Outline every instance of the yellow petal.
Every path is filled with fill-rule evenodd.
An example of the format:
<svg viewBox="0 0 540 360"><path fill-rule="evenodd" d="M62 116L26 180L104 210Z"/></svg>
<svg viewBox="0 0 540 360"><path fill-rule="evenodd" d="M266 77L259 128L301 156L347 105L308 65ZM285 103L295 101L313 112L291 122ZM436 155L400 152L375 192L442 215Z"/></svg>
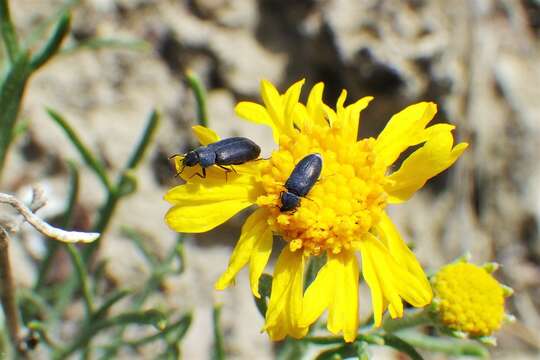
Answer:
<svg viewBox="0 0 540 360"><path fill-rule="evenodd" d="M340 120L344 119L343 115L345 110L344 104L346 100L347 96L347 91L344 89L343 89L340 94L336 103L336 111L337 115Z"/></svg>
<svg viewBox="0 0 540 360"><path fill-rule="evenodd" d="M323 99L324 83L318 82L312 89L308 97L307 104L307 111L311 120L315 125L322 126L329 126L325 118L325 115Z"/></svg>
<svg viewBox="0 0 540 360"><path fill-rule="evenodd" d="M334 289L330 303L328 319L327 324L328 330L335 334L343 330L343 337L346 342L351 342L355 340L357 334L358 322L358 290L359 272L357 260L353 251L343 251L339 254L335 255L329 255L329 261L334 273Z"/></svg>
<svg viewBox="0 0 540 360"><path fill-rule="evenodd" d="M303 280L304 258L301 251L291 252L288 247L285 247L279 257L276 264L272 286L272 290L266 315L266 323L265 328L272 340L281 340L287 335L297 338L305 336L309 328L301 326L302 306Z"/></svg>
<svg viewBox="0 0 540 360"><path fill-rule="evenodd" d="M394 312L400 317L402 313L402 304L400 298L402 298L413 306L418 307L427 305L432 300L432 294L430 286L426 288L423 277L418 277L409 272L407 268L398 263L390 254L388 249L381 241L369 233L361 243L362 253L362 260L364 263L364 256L371 267L370 271L375 273L377 279L382 290L383 295L394 308ZM367 276L364 269L364 275L367 281Z"/></svg>
<svg viewBox="0 0 540 360"><path fill-rule="evenodd" d="M325 117L328 122L330 127L333 127L336 122L338 121L338 116L334 110L330 107L325 104L323 104L323 110L325 114Z"/></svg>
<svg viewBox="0 0 540 360"><path fill-rule="evenodd" d="M367 254L362 253L362 268L363 276L370 289L372 304L374 320L374 325L377 327L381 326L382 320L382 316L387 307L387 303L384 298L382 291L374 266L371 261Z"/></svg>
<svg viewBox="0 0 540 360"><path fill-rule="evenodd" d="M215 284L215 288L218 290L222 290L229 286L231 282L233 282L236 275L247 263L250 259L254 252L256 243L261 240L261 235L263 236L267 235L268 225L266 219L267 215L266 211L262 209L258 209L246 219L246 221L242 227L240 238L235 247L230 259L228 267Z"/></svg>
<svg viewBox="0 0 540 360"><path fill-rule="evenodd" d="M464 143L459 144L452 148L453 144L453 138L450 131L439 131L432 134L423 146L411 154L403 163L399 170L395 172L388 177L391 181L385 189L389 196L388 202L393 203L399 203L407 200L418 190L425 184L427 180L443 171L452 165L463 152L467 148L468 144Z"/></svg>
<svg viewBox="0 0 540 360"><path fill-rule="evenodd" d="M367 107L369 103L373 100L373 97L368 96L361 99L350 105L346 109L346 113L343 130L342 130L348 141L356 141L358 137L358 130L360 122L360 112Z"/></svg>
<svg viewBox="0 0 540 360"><path fill-rule="evenodd" d="M236 114L240 117L251 122L268 126L272 128L274 141L278 143L280 134L278 127L274 122L268 113L265 107L259 104L251 102L239 102L235 108Z"/></svg>
<svg viewBox="0 0 540 360"><path fill-rule="evenodd" d="M248 182L233 182L214 184L210 183L206 184L202 183L189 183L177 186L171 189L165 194L164 199L173 205L188 206L203 204L210 204L225 201L236 201L253 203L259 194L255 189L257 188Z"/></svg>
<svg viewBox="0 0 540 360"><path fill-rule="evenodd" d="M335 276L335 270L331 265L335 265L335 261L327 261L327 263L320 269L313 282L308 287L304 295L302 320L300 325L309 326L317 320L329 305L331 298L334 294L335 282L334 280Z"/></svg>
<svg viewBox="0 0 540 360"><path fill-rule="evenodd" d="M394 286L394 276L387 267L386 261L387 255L384 250L379 247L379 240L368 234L360 243L362 259L362 268L364 277L371 291L374 314L375 326L380 326L384 310L384 306L387 303L391 304L398 313L402 312L403 306L398 293Z"/></svg>
<svg viewBox="0 0 540 360"><path fill-rule="evenodd" d="M216 142L220 140L220 138L214 131L209 128L203 126L197 125L196 126L192 126L192 129L195 135L199 141L202 145L208 145L208 144Z"/></svg>
<svg viewBox="0 0 540 360"><path fill-rule="evenodd" d="M302 132L309 132L311 128L312 128L314 124L314 120L308 112L307 108L302 104L298 103L293 114L293 120L294 126Z"/></svg>
<svg viewBox="0 0 540 360"><path fill-rule="evenodd" d="M250 282L252 291L255 297L260 298L259 289L259 279L262 274L270 256L272 250L273 240L273 235L271 230L267 225L265 230L261 232L257 241L253 249L251 257L249 266L250 272Z"/></svg>
<svg viewBox="0 0 540 360"><path fill-rule="evenodd" d="M422 102L410 106L393 116L378 137L375 149L378 155L384 162L386 166L390 166L399 156L405 150L410 146L415 145L421 142L424 128L431 120L437 112L436 104L428 102Z"/></svg>
<svg viewBox="0 0 540 360"><path fill-rule="evenodd" d="M258 188L247 183L240 182L236 183L230 183L222 184L202 184L190 183L174 187L165 194L164 199L174 205L167 213L165 217L166 223L174 230L179 232L196 233L208 231L224 222L241 210L253 204L258 194Z"/></svg>
<svg viewBox="0 0 540 360"><path fill-rule="evenodd" d="M213 203L206 203L187 205L177 205L168 210L165 216L165 220L169 227L177 232L188 233L200 233L208 231L220 225L240 211L252 204L252 202L244 200L226 200Z"/></svg>
<svg viewBox="0 0 540 360"><path fill-rule="evenodd" d="M302 87L305 82L305 79L301 79L303 80L298 81L291 86L289 88L283 96L284 111L284 116L286 121L291 120L294 110L298 103ZM292 122L288 125L292 127Z"/></svg>
<svg viewBox="0 0 540 360"><path fill-rule="evenodd" d="M423 270L415 255L414 254L405 243L396 227L386 213L383 212L380 221L377 226L381 239L386 245L392 257L402 266L406 267L408 271L418 279L422 284L427 292L431 292L431 287Z"/></svg>
<svg viewBox="0 0 540 360"><path fill-rule="evenodd" d="M280 130L283 128L283 109L281 97L279 93L275 87L270 82L266 80L261 80L261 95L266 108L268 113L273 121Z"/></svg>

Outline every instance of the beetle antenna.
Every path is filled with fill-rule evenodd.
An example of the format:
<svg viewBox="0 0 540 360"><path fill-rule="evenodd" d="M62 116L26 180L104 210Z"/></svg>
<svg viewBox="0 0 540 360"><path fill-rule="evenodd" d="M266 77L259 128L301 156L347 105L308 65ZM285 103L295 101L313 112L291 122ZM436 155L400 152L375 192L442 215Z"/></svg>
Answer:
<svg viewBox="0 0 540 360"><path fill-rule="evenodd" d="M318 203L313 199L306 196L302 197L304 198L311 201L320 209L320 207Z"/></svg>
<svg viewBox="0 0 540 360"><path fill-rule="evenodd" d="M168 157L169 160L172 160L176 158L177 157L184 156L181 154L175 153L177 154L174 154Z"/></svg>
<svg viewBox="0 0 540 360"><path fill-rule="evenodd" d="M175 177L179 177L183 172L185 168L185 165L183 165L180 171L178 171L175 175Z"/></svg>

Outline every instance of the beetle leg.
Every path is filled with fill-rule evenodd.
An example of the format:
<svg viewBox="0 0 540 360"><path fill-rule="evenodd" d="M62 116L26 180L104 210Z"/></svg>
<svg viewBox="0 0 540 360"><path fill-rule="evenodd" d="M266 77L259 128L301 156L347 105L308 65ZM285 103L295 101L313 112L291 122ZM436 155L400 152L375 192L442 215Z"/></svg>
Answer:
<svg viewBox="0 0 540 360"><path fill-rule="evenodd" d="M202 174L197 172L190 176L190 179L194 177L195 176L197 176L204 179L205 177L206 179L206 168L203 167L202 170Z"/></svg>
<svg viewBox="0 0 540 360"><path fill-rule="evenodd" d="M232 172L237 173L237 172L233 167L231 164L230 168L224 167L226 166L216 164L216 166L217 166L225 171L225 173L226 183L228 180L228 173Z"/></svg>
<svg viewBox="0 0 540 360"><path fill-rule="evenodd" d="M225 166L216 164L216 166L217 166L222 169L226 171L227 172L232 172L237 173L237 172L232 165L228 165L230 166L230 168L226 167Z"/></svg>

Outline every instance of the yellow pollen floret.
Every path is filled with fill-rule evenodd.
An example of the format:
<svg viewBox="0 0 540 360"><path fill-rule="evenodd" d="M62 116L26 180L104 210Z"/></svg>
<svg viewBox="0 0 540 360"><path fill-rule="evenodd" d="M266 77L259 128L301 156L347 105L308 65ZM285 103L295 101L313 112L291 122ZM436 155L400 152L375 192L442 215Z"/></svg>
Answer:
<svg viewBox="0 0 540 360"><path fill-rule="evenodd" d="M435 297L439 299L439 314L441 322L449 328L467 333L473 336L488 336L500 328L504 317L504 292L502 286L485 269L469 263L461 262L444 266L434 277L434 287Z"/></svg>
<svg viewBox="0 0 540 360"><path fill-rule="evenodd" d="M387 196L383 188L388 181L385 177L386 166L378 160L374 148L375 139L370 138L354 143L339 140L340 133L328 126L319 126L315 125L301 132L297 131L292 135L282 135L279 142L281 147L272 154L271 159L261 171L260 181L265 191L257 200L257 205L269 209L270 217L268 222L275 232L281 235L288 242L291 251L303 251L305 255L318 255L328 250L335 254L351 249L353 239L360 239L374 226L379 222L380 216L386 205ZM295 211L280 212L280 194L285 190L284 185L297 163L309 153L320 153L323 159L322 174L307 196L301 199L301 204Z"/></svg>

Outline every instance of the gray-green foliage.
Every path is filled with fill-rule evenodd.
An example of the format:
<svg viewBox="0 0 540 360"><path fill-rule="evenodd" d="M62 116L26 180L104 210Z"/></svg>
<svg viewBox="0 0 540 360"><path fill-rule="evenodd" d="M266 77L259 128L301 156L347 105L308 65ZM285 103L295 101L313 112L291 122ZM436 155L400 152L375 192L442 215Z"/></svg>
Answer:
<svg viewBox="0 0 540 360"><path fill-rule="evenodd" d="M89 167L102 183L106 199L98 211L95 222L89 230L101 233L101 237L93 244L80 246L48 242L46 254L37 265L40 272L32 289L17 289L17 301L26 335L22 338L3 342L3 352L15 357L25 357L32 349L23 350L36 342L47 349L52 359L63 359L78 352L85 358L91 357L112 358L122 348L136 349L149 343L159 341L164 344L162 358L177 358L180 354L180 343L190 326L192 315L165 308L154 309L147 306L147 300L150 294L159 290L162 283L167 277L181 273L184 269L183 246L183 237L179 236L177 242L163 258L149 251L146 245L148 238L135 229L124 228L122 234L133 242L145 258L150 269L150 276L139 289L107 288L103 274L104 263L95 264L93 256L102 241L106 240L109 225L119 202L137 190L137 180L135 172L150 144L159 122L159 113L154 110L149 114L147 123L120 173L113 179L100 159L84 144L84 140L62 115L51 109L47 109L52 126L59 126L79 153L85 165ZM90 39L84 43L70 45L63 50L62 45L70 30L71 11L78 1L69 1L56 13L34 29L26 39L20 39L10 15L8 0L0 0L0 28L4 50L0 63L3 67L2 77L0 81L0 177L13 141L28 127L27 123L17 124L18 116L26 86L35 72L62 53L68 54L78 49L115 48L141 49L145 43L138 41L125 41L113 39ZM69 193L60 225L68 229L72 227L74 210L79 190L79 178L78 165L73 161L67 165L70 170ZM55 256L61 250L68 254L74 270L66 282L47 284L46 280ZM84 303L84 317L76 320L79 326L71 338L60 340L58 334L68 306L80 300ZM147 336L136 339L127 339L122 334L130 325L149 326L156 329ZM31 53L26 47L43 38L43 34L49 34L37 51ZM96 345L92 341L102 333L110 334L108 343ZM122 301L122 306L113 312L111 308ZM5 338L7 329L2 329Z"/></svg>

